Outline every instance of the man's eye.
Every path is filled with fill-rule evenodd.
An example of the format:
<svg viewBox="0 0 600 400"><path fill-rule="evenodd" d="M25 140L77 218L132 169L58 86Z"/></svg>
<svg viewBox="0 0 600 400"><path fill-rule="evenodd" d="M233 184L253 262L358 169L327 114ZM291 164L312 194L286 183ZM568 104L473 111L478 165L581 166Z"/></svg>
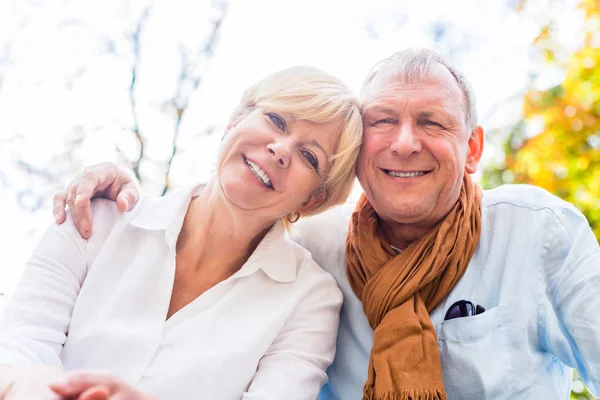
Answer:
<svg viewBox="0 0 600 400"><path fill-rule="evenodd" d="M388 118L384 119L382 119L378 120L373 123L374 126L379 125L386 124L390 124L394 122L392 119Z"/></svg>
<svg viewBox="0 0 600 400"><path fill-rule="evenodd" d="M305 158L311 165L315 170L318 170L318 160L316 156L311 152L303 149L302 154Z"/></svg>
<svg viewBox="0 0 600 400"><path fill-rule="evenodd" d="M441 125L433 121L428 120L424 122L425 125L430 126L441 127Z"/></svg>
<svg viewBox="0 0 600 400"><path fill-rule="evenodd" d="M282 117L277 114L273 113L268 113L267 115L268 117L280 130L285 131L286 127L286 125L285 121Z"/></svg>

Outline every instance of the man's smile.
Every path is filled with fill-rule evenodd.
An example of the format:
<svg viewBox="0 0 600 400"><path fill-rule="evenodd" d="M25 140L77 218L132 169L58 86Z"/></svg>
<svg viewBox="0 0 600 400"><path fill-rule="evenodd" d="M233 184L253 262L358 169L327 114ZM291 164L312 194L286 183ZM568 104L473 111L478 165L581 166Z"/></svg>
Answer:
<svg viewBox="0 0 600 400"><path fill-rule="evenodd" d="M393 177L402 178L415 178L420 177L427 174L432 171L428 170L419 170L415 171L401 170L395 170L385 169L381 169L387 174Z"/></svg>

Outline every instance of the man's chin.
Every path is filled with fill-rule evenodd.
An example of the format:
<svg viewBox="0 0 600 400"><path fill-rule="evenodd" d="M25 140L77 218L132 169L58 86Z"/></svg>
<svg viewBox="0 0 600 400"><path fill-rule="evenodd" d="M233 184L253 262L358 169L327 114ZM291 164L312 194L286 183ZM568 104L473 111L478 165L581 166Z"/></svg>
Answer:
<svg viewBox="0 0 600 400"><path fill-rule="evenodd" d="M375 210L380 216L385 215L389 219L399 223L407 224L418 223L427 218L427 216L431 214L431 207L424 200L423 196L414 196L414 199L404 199L404 201L398 202L391 198L386 204L374 205L372 204Z"/></svg>

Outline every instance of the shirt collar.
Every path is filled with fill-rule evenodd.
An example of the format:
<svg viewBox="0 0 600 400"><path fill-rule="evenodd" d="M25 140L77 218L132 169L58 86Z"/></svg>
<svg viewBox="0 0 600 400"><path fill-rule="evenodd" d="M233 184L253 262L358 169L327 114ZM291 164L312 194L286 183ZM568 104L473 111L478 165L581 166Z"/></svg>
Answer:
<svg viewBox="0 0 600 400"><path fill-rule="evenodd" d="M269 230L245 264L232 277L239 277L248 276L260 269L271 279L285 283L295 281L297 271L297 260L294 244L289 237L282 222L278 220ZM157 198L144 198L139 211L131 220L130 224L139 228L147 230L165 230L167 241L174 246L184 220L190 200L200 193L204 185L197 185L191 188L173 191L164 196ZM226 250L225 244L222 250Z"/></svg>
<svg viewBox="0 0 600 400"><path fill-rule="evenodd" d="M170 228L174 222L178 220L182 223L187 211L191 199L199 194L204 185L199 184L190 188L172 191L161 197L144 197L142 202L138 205L139 209L138 213L131 219L130 224L139 228L149 230L166 230ZM182 227L178 226L179 230Z"/></svg>
<svg viewBox="0 0 600 400"><path fill-rule="evenodd" d="M297 261L295 245L290 239L282 222L278 220L270 229L245 264L234 276L240 277L249 275L260 269L270 278L276 281L286 283L295 281L297 273Z"/></svg>

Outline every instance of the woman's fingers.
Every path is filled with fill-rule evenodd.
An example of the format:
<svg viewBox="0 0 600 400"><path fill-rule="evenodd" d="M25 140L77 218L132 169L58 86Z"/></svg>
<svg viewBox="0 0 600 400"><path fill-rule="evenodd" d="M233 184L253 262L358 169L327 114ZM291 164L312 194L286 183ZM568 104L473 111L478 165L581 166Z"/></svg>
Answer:
<svg viewBox="0 0 600 400"><path fill-rule="evenodd" d="M159 400L151 396L138 391L121 379L109 374L93 372L73 372L68 374L60 380L52 383L49 386L54 392L66 398L73 398L79 400Z"/></svg>
<svg viewBox="0 0 600 400"><path fill-rule="evenodd" d="M124 184L123 184L117 196L117 205L120 211L124 212L129 210L132 206L136 204L139 199L140 193L139 187L137 182L129 182Z"/></svg>
<svg viewBox="0 0 600 400"><path fill-rule="evenodd" d="M90 388L85 390L82 394L77 397L77 400L107 400L111 399L111 391L108 387L101 385L97 386L94 386Z"/></svg>
<svg viewBox="0 0 600 400"><path fill-rule="evenodd" d="M99 388L97 393L95 390L90 393L100 395L99 392L106 392L110 395L119 384L120 380L112 375L100 373L82 372L74 372L66 374L62 379L50 383L49 387L58 394L65 397L76 397L81 395L91 388Z"/></svg>
<svg viewBox="0 0 600 400"><path fill-rule="evenodd" d="M66 220L65 207L69 206L75 227L83 238L90 238L92 231L92 222L91 199L95 197L103 197L117 202L118 208L123 212L129 210L138 200L140 196L139 183L128 173L112 163L105 163L87 167L78 174L66 190L58 192L53 198L53 212L56 223L61 224Z"/></svg>
<svg viewBox="0 0 600 400"><path fill-rule="evenodd" d="M53 213L56 224L60 224L64 222L66 218L66 213L65 211L67 195L67 190L63 190L56 193L53 198Z"/></svg>

